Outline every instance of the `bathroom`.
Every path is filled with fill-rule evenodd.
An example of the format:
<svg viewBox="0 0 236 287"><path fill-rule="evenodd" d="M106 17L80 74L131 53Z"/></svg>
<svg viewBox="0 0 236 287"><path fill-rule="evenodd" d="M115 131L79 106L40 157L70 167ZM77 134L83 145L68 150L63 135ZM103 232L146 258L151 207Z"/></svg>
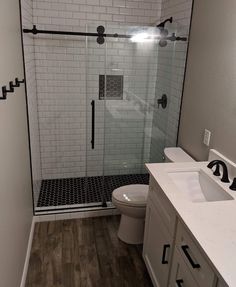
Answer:
<svg viewBox="0 0 236 287"><path fill-rule="evenodd" d="M235 129L235 55L234 43L236 4L232 1L153 0L1 0L1 19L0 74L1 84L0 107L1 193L0 286L152 286L156 287L185 286L204 286L215 287L236 286L234 271L236 248L234 219L236 182Z"/></svg>

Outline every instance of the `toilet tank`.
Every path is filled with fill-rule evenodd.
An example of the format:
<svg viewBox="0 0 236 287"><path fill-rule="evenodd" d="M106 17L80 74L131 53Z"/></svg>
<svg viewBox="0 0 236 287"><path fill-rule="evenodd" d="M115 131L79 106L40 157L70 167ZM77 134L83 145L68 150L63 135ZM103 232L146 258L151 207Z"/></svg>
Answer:
<svg viewBox="0 0 236 287"><path fill-rule="evenodd" d="M165 148L164 151L165 162L194 162L195 160L182 149L179 147L167 147L169 148Z"/></svg>

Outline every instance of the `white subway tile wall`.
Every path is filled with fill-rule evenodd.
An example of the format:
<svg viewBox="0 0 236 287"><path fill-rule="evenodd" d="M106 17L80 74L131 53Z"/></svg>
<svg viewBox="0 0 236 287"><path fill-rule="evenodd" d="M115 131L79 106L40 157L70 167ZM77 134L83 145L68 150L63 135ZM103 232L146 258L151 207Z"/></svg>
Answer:
<svg viewBox="0 0 236 287"><path fill-rule="evenodd" d="M167 47L160 49L159 48L158 61L156 92L156 98L161 98L162 94L166 94L168 99L168 105L166 110L158 109L153 118L152 137L150 155L151 162L159 162L163 160L163 153L164 147L175 146L177 137L182 90L183 83L187 48L187 42L175 42L173 43L169 43ZM162 21L172 16L174 20L174 23L165 25L167 26L170 33L174 32L179 36L188 37L190 24L192 4L192 0L162 0L161 22Z"/></svg>
<svg viewBox="0 0 236 287"><path fill-rule="evenodd" d="M26 57L26 65L28 96L30 104L29 111L31 127L31 145L36 144L32 150L35 178L41 178L41 174L36 172L41 170L43 179L101 175L139 173L143 170L143 163L161 157L163 145L175 145L183 77L183 72L186 50L186 44L168 44L167 48L158 48L157 44L143 43L132 43L128 40L116 39L106 39L105 45L97 45L96 38L51 36L39 35L41 36L24 35L24 46ZM30 28L34 22L38 28L47 29L95 32L98 25L104 25L107 32L115 32L122 33L129 32L128 26L152 25L167 17L172 16L177 20L179 35L187 35L190 15L190 1L164 0L129 1L125 0L55 0L41 1L22 0L23 22L24 27ZM99 74L105 74L112 75L124 75L124 100L99 100ZM95 100L96 110L96 120L95 149L91 150L91 100ZM169 104L167 111L156 110L155 101L163 93L168 94Z"/></svg>

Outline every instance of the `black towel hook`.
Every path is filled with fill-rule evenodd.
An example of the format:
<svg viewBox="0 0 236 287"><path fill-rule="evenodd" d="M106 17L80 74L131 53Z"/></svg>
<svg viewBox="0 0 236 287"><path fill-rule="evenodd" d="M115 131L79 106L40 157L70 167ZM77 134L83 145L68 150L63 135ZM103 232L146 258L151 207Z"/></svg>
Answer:
<svg viewBox="0 0 236 287"><path fill-rule="evenodd" d="M5 100L7 95L7 93L13 93L14 92L14 88L10 87L8 90L6 86L3 86L2 89L2 98L0 98Z"/></svg>
<svg viewBox="0 0 236 287"><path fill-rule="evenodd" d="M12 80L9 84L10 86L10 88L20 87L20 84L25 82L24 79L20 81L18 78L15 78L15 85Z"/></svg>
<svg viewBox="0 0 236 287"><path fill-rule="evenodd" d="M14 81L10 81L9 84L9 88L8 90L6 86L2 86L2 97L0 97L0 100L5 100L7 98L7 94L9 93L13 93L14 92L14 88L19 87L20 87L20 84L25 83L25 80L24 79L20 80L17 78L15 78L15 83L12 82Z"/></svg>

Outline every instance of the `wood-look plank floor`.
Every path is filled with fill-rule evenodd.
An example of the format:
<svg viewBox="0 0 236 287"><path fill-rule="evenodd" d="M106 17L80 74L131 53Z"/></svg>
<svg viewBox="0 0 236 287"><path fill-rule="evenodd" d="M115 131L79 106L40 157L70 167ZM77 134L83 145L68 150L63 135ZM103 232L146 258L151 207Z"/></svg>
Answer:
<svg viewBox="0 0 236 287"><path fill-rule="evenodd" d="M137 246L125 244L117 238L117 233L120 216L103 217L56 221L36 223L27 278L26 287L120 287L135 287L152 286L152 285L142 258L141 251L142 246Z"/></svg>

